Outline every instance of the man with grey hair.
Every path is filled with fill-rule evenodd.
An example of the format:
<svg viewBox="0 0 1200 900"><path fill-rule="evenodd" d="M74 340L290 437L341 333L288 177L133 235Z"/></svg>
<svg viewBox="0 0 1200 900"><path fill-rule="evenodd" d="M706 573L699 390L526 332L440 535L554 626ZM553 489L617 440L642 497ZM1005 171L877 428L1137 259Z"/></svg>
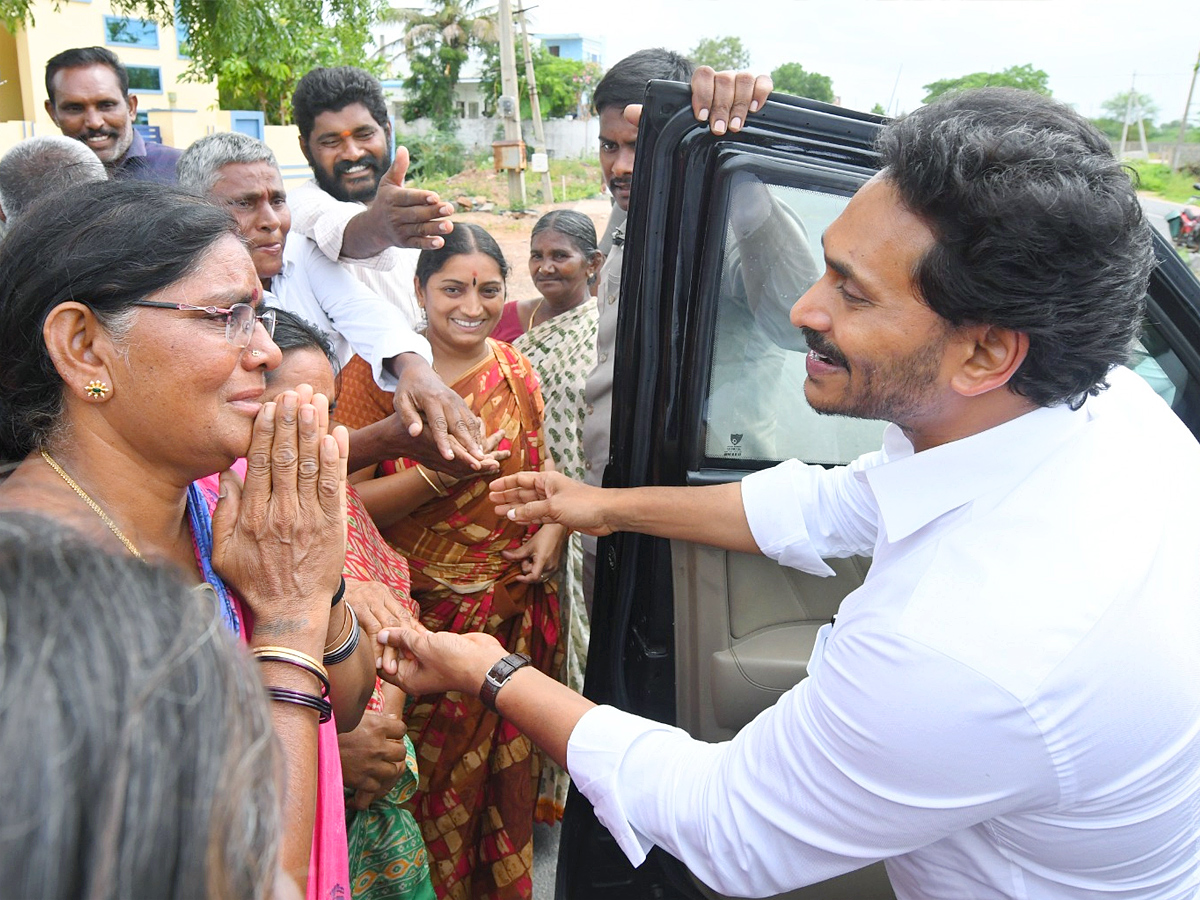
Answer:
<svg viewBox="0 0 1200 900"><path fill-rule="evenodd" d="M59 135L29 137L15 145L0 160L0 220L11 224L33 203L45 195L81 183L104 180L108 177L103 164L90 149L78 141Z"/></svg>
<svg viewBox="0 0 1200 900"><path fill-rule="evenodd" d="M264 302L294 313L328 333L343 365L356 353L369 363L379 387L395 392L403 427L390 426L387 444L368 451L364 434L351 443L352 462L372 464L383 458L409 455L435 467L461 475L468 470L455 467L411 435L401 408L406 404L432 424L474 417L461 399L433 373L429 341L414 332L401 312L324 255L313 241L300 233L289 237L291 215L276 158L267 144L240 133L217 133L197 140L184 153L176 167L180 185L227 207L237 222L266 293Z"/></svg>
<svg viewBox="0 0 1200 900"><path fill-rule="evenodd" d="M396 381L388 363L400 353L414 352L431 362L428 341L413 332L402 314L334 262L329 261L309 238L298 234L290 236L291 216L275 155L264 142L240 133L217 133L197 140L185 152L177 166L180 185L228 207L237 222L267 294L266 302L294 313L329 334L339 359L343 366L356 352L371 365L376 382L387 391L396 389Z"/></svg>

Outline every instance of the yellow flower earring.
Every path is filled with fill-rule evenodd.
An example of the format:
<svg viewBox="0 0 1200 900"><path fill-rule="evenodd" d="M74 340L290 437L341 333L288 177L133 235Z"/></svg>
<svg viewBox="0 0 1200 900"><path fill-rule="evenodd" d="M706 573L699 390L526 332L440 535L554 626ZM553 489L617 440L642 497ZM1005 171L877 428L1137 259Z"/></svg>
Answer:
<svg viewBox="0 0 1200 900"><path fill-rule="evenodd" d="M86 395L89 400L100 401L105 400L110 391L109 385L105 382L98 380L94 380L85 385L85 391Z"/></svg>

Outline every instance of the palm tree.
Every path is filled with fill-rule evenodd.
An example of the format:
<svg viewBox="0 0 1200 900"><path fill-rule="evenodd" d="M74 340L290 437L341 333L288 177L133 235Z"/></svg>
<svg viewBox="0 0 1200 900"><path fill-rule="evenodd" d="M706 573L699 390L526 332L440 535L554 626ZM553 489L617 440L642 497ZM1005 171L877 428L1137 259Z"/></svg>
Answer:
<svg viewBox="0 0 1200 900"><path fill-rule="evenodd" d="M468 58L471 49L496 42L499 38L495 7L480 10L483 0L427 0L426 8L390 8L381 16L381 21L399 23L404 26L404 36L381 47L378 55L393 61L403 54L407 57L411 73L404 83L410 97L405 106L405 118L428 116L442 123L451 123L454 115L454 89L458 82L461 68Z"/></svg>

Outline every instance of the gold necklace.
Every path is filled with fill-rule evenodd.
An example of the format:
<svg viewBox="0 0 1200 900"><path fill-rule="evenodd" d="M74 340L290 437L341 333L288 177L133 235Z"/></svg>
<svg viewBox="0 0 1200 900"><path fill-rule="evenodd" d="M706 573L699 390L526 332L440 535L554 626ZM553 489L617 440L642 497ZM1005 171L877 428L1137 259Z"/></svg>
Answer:
<svg viewBox="0 0 1200 900"><path fill-rule="evenodd" d="M67 484L101 519L136 559L142 560L143 556L128 537L124 535L114 522L101 508L46 451L42 449L41 454L47 463Z"/></svg>
<svg viewBox="0 0 1200 900"><path fill-rule="evenodd" d="M543 304L545 299L544 296L541 296L531 313L529 317L528 325L526 330L532 330L535 324L535 320L536 316Z"/></svg>

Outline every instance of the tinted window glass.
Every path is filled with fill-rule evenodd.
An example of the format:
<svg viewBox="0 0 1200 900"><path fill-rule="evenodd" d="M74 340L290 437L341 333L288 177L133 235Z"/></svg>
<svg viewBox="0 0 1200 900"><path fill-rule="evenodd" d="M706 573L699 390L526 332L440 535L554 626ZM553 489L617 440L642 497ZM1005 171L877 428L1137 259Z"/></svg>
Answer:
<svg viewBox="0 0 1200 900"><path fill-rule="evenodd" d="M1129 366L1150 384L1157 394L1182 417L1185 404L1190 402L1194 404L1197 385L1178 356L1170 347L1159 328L1151 322L1146 322L1143 326L1141 338L1135 347Z"/></svg>
<svg viewBox="0 0 1200 900"><path fill-rule="evenodd" d="M124 17L104 16L106 43L113 45L124 45L148 48L155 48L159 47L157 27L154 22Z"/></svg>
<svg viewBox="0 0 1200 900"><path fill-rule="evenodd" d="M730 193L712 357L705 411L705 455L710 461L751 460L771 462L794 457L813 463L842 464L879 447L885 423L816 414L804 399L806 344L788 318L793 303L824 271L819 238L848 202L849 197L778 184L765 184L750 176L735 180Z"/></svg>
<svg viewBox="0 0 1200 900"><path fill-rule="evenodd" d="M161 70L156 66L126 65L129 79L129 87L131 91L162 92Z"/></svg>

